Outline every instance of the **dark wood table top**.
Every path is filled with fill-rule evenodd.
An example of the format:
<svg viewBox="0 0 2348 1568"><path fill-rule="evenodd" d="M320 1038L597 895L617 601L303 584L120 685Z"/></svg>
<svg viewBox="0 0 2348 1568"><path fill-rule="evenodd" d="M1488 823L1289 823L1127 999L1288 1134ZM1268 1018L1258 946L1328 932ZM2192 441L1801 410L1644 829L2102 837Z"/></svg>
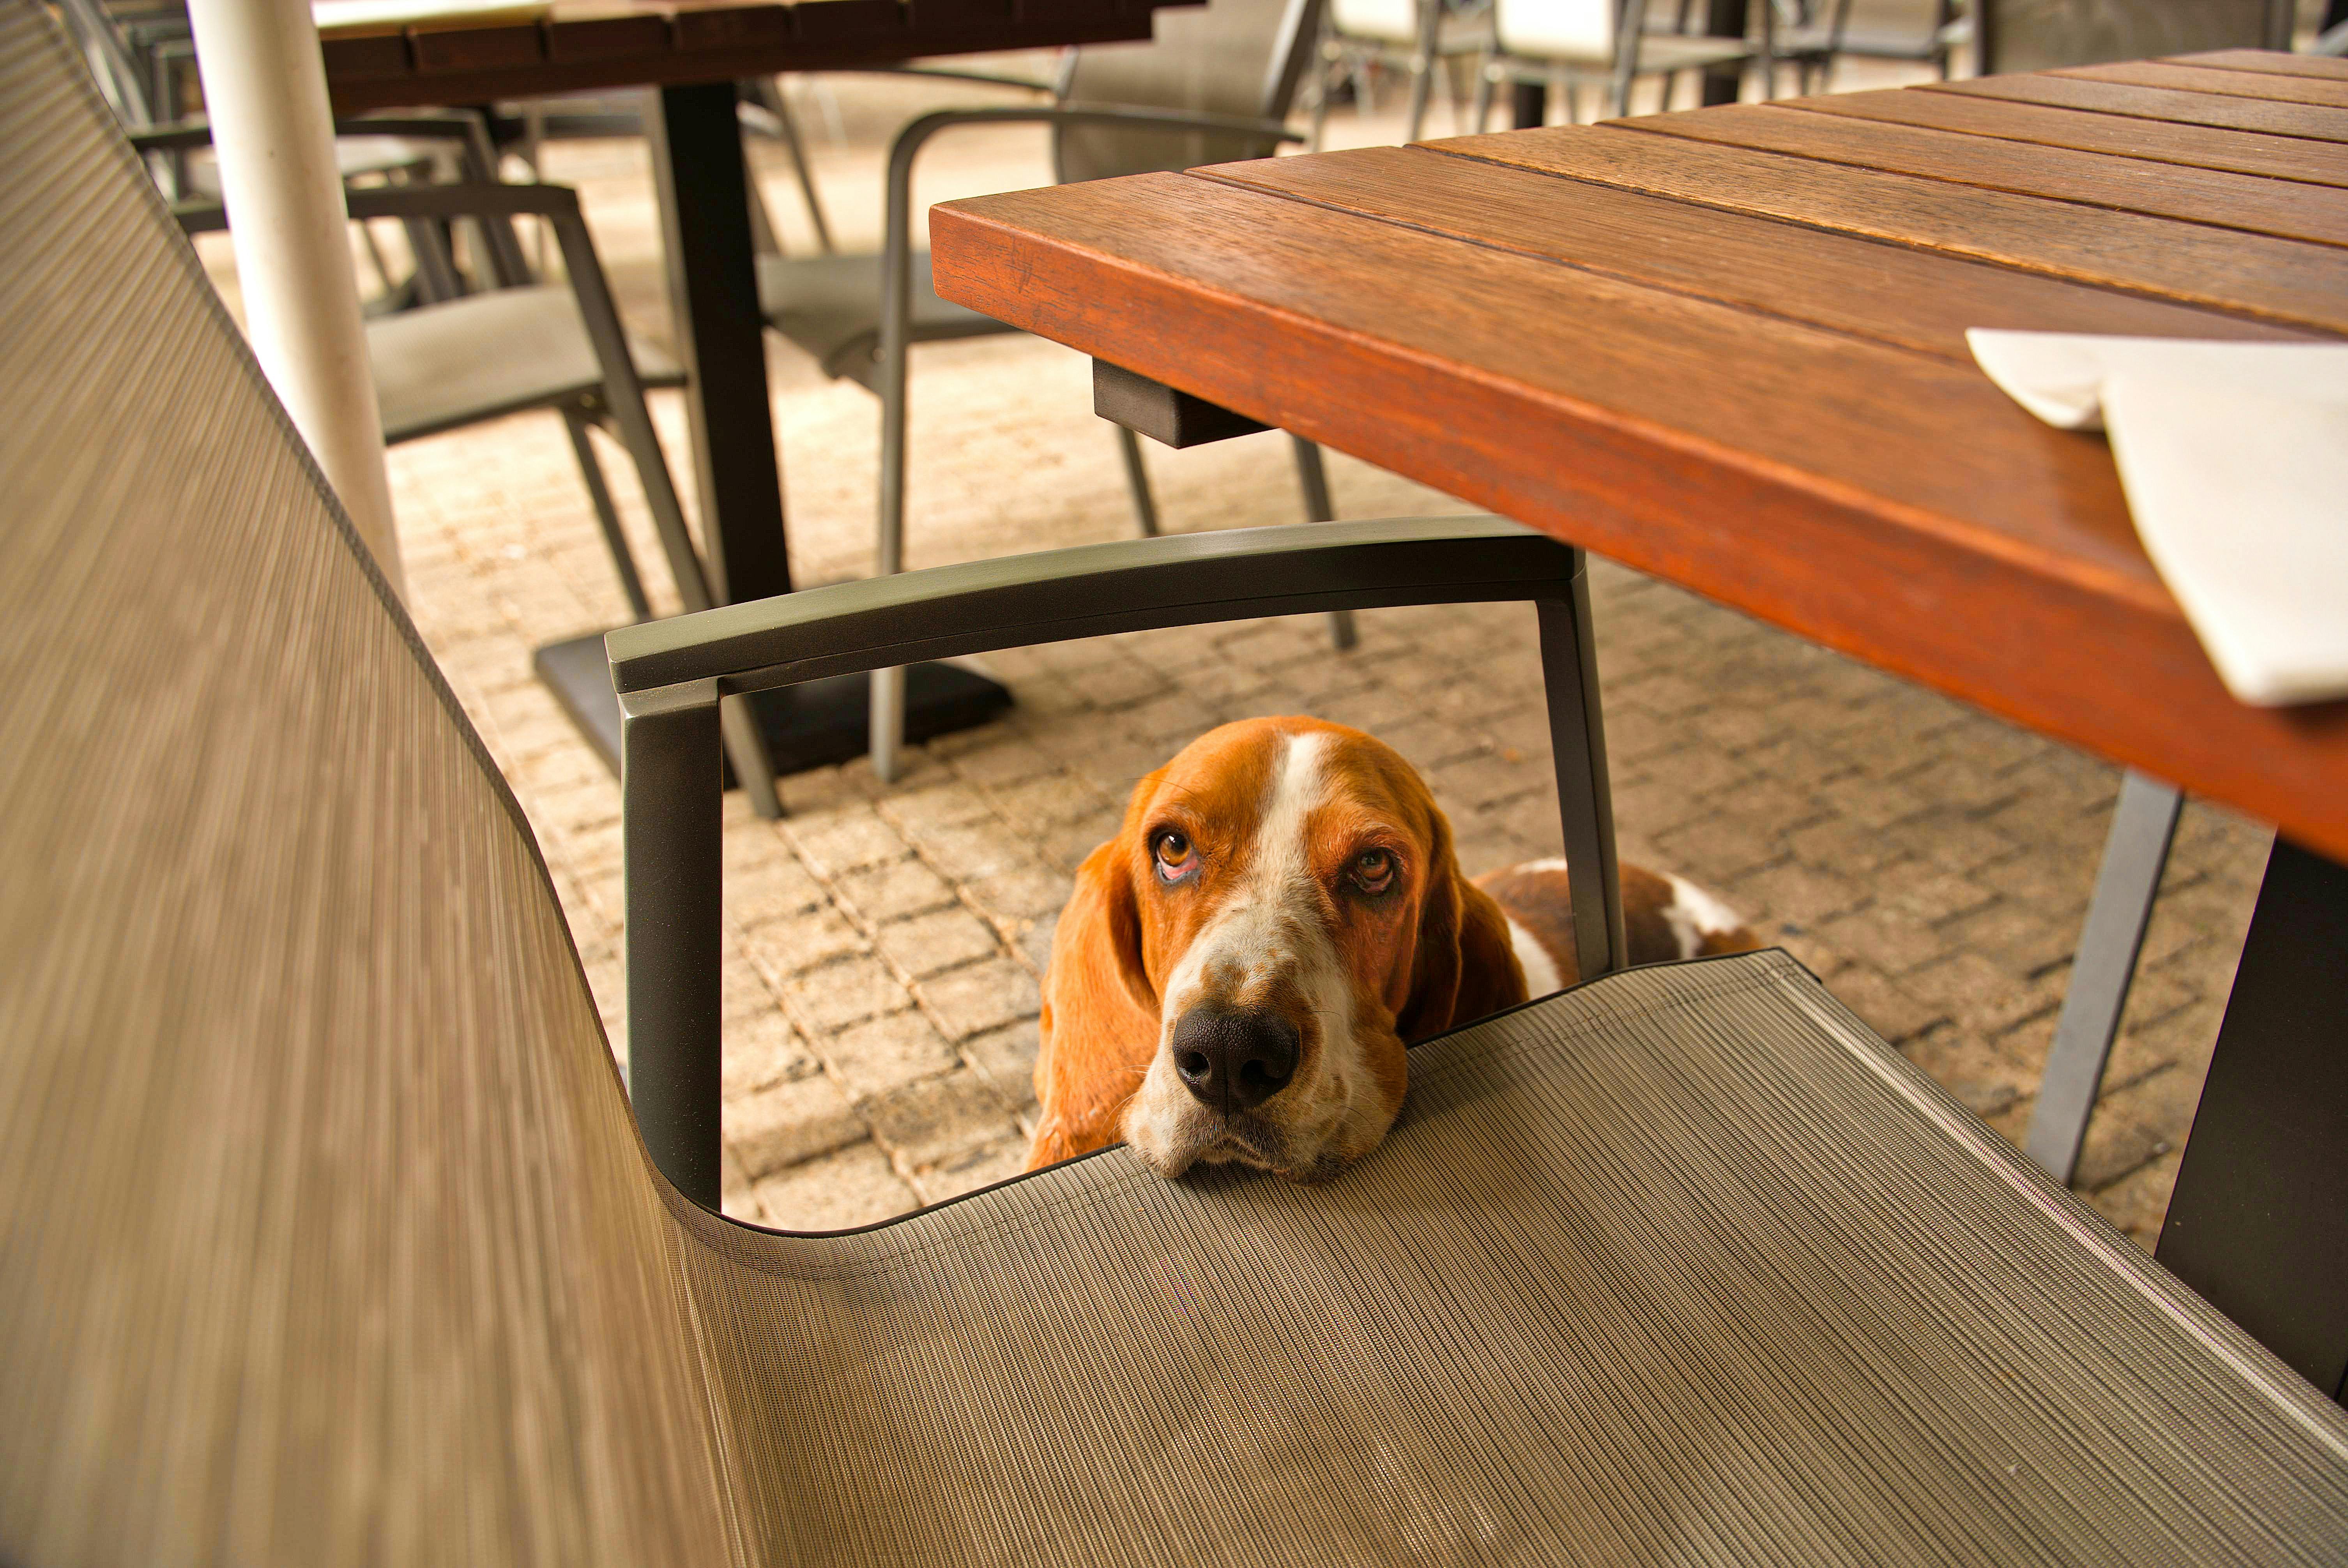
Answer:
<svg viewBox="0 0 2348 1568"><path fill-rule="evenodd" d="M539 15L460 15L401 26L347 26L324 30L321 39L332 101L337 113L424 105L461 105L606 88L691 84L785 71L831 69L899 62L922 56L1148 38L1155 7L1187 0L556 0Z"/></svg>
<svg viewBox="0 0 2348 1568"><path fill-rule="evenodd" d="M2137 540L2104 438L2045 427L1974 367L1962 335L1972 326L2255 340L2348 336L2348 62L2242 51L1251 162L952 202L932 214L938 292L1001 319L1426 483L2268 821L2311 847L2348 859L2348 702L2265 711L2230 697Z"/></svg>

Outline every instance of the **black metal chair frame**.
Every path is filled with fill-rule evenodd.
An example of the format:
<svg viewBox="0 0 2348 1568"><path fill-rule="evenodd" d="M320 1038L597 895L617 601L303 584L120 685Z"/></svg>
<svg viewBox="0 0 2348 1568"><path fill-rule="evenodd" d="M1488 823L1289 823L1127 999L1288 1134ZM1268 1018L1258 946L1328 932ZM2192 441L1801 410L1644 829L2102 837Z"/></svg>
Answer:
<svg viewBox="0 0 2348 1568"><path fill-rule="evenodd" d="M1501 518L1477 517L1311 524L1130 540L970 563L832 586L614 630L605 639L623 717L623 810L631 1101L654 1160L681 1192L714 1211L720 1204L721 703L730 696L823 678L1041 642L1252 618L1430 603L1533 601L1537 611L1581 975L1590 979L1622 967L1625 941L1583 552Z"/></svg>

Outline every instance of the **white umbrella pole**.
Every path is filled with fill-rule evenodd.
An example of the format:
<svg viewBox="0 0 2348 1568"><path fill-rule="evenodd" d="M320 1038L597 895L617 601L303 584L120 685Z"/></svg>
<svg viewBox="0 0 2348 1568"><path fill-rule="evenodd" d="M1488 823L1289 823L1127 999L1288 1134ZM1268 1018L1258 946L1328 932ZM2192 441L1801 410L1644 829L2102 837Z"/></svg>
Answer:
<svg viewBox="0 0 2348 1568"><path fill-rule="evenodd" d="M191 0L189 8L252 346L261 365L394 589L405 593L385 463L378 407L367 357L318 36L307 0Z"/></svg>

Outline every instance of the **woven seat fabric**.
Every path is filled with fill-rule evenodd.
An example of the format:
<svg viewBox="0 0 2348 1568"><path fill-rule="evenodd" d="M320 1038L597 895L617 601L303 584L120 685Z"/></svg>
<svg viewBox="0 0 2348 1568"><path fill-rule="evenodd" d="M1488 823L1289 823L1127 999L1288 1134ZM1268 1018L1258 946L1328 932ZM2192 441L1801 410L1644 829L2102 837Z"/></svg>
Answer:
<svg viewBox="0 0 2348 1568"><path fill-rule="evenodd" d="M508 413L558 404L601 387L604 380L574 295L566 284L493 290L370 321L366 332L386 438L392 443L411 440ZM640 379L648 386L682 385L685 373L672 355L631 336L628 348Z"/></svg>
<svg viewBox="0 0 2348 1568"><path fill-rule="evenodd" d="M273 401L168 215L35 0L0 0L0 1563L394 1563L2323 1561L2348 1542L2348 1426L2341 1414L1994 1141L1776 954L1629 973L1422 1046L1405 1121L1374 1158L1323 1189L1231 1173L1166 1184L1117 1149L885 1226L829 1238L758 1233L690 1207L645 1160L551 886L520 814Z"/></svg>
<svg viewBox="0 0 2348 1568"><path fill-rule="evenodd" d="M0 1560L18 1568L83 1563L722 1563L729 1551L705 1397L688 1342L674 1242L550 885L519 813L274 401L186 243L50 21L32 0L0 0Z"/></svg>
<svg viewBox="0 0 2348 1568"><path fill-rule="evenodd" d="M2328 1562L2348 1545L2348 1420L1896 1058L1783 953L1630 972L1416 1049L1406 1116L1379 1153L1324 1189L1240 1173L1162 1182L1120 1148L901 1222L839 1238L760 1235L695 1214L694 1274L769 1552L776 1561L1017 1563Z"/></svg>

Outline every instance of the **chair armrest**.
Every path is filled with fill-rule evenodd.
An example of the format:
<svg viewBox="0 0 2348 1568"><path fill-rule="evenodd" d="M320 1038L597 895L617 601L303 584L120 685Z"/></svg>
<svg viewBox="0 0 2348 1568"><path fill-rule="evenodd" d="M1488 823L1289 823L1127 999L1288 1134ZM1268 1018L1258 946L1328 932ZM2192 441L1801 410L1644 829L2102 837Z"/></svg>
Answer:
<svg viewBox="0 0 2348 1568"><path fill-rule="evenodd" d="M1587 582L1581 551L1497 517L1469 517L1300 525L1131 540L880 577L622 629L605 636L623 713L623 843L632 1106L652 1160L685 1197L715 1212L720 1206L722 792L718 699L737 692L953 655L1095 635L1273 615L1423 603L1538 600L1553 736L1562 780L1581 772L1600 781L1581 840L1569 815L1567 855L1600 874L1578 879L1576 945L1588 974L1604 973L1622 948L1609 809L1603 794L1603 745L1589 672Z"/></svg>
<svg viewBox="0 0 2348 1568"><path fill-rule="evenodd" d="M715 702L718 696L1015 646L1244 618L1410 604L1532 600L1566 593L1581 563L1575 549L1504 518L1479 516L1304 524L1136 539L1004 558L844 583L623 628L606 634L615 688L625 712L647 713Z"/></svg>
<svg viewBox="0 0 2348 1568"><path fill-rule="evenodd" d="M538 216L560 222L580 218L577 192L567 187L540 184L515 185L469 183L345 189L346 217L355 221ZM225 209L218 202L186 202L175 204L172 210L184 232L192 233L223 231L228 225Z"/></svg>

